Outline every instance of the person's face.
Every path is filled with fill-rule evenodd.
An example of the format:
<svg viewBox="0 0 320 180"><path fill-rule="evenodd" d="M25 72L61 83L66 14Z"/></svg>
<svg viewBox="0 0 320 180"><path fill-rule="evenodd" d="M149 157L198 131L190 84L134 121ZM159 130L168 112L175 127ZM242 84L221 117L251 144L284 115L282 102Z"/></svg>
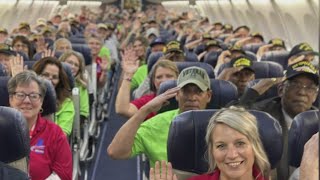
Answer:
<svg viewBox="0 0 320 180"><path fill-rule="evenodd" d="M14 94L9 97L10 106L20 111L28 122L34 121L37 117L40 111L42 104L42 99L39 86L35 81L30 82L32 83L27 83L19 85L17 87Z"/></svg>
<svg viewBox="0 0 320 180"><path fill-rule="evenodd" d="M68 57L65 61L66 63L70 65L72 71L72 75L75 77L76 77L78 73L80 68L80 64L79 60L76 56L72 55Z"/></svg>
<svg viewBox="0 0 320 180"><path fill-rule="evenodd" d="M145 54L145 48L142 42L140 41L135 41L133 45L133 48L136 53L137 56L139 57L143 57Z"/></svg>
<svg viewBox="0 0 320 180"><path fill-rule="evenodd" d="M97 30L97 34L100 38L105 39L110 36L111 32L110 30L107 30L103 28L98 28Z"/></svg>
<svg viewBox="0 0 320 180"><path fill-rule="evenodd" d="M162 52L165 46L166 45L161 44L157 44L155 45L151 48L151 52Z"/></svg>
<svg viewBox="0 0 320 180"><path fill-rule="evenodd" d="M288 80L284 83L282 99L282 105L284 109L292 118L298 114L305 111L309 110L311 108L312 104L316 99L318 92L319 88L318 87L312 79L306 75L302 75L295 77L292 79Z"/></svg>
<svg viewBox="0 0 320 180"><path fill-rule="evenodd" d="M211 137L213 141L212 146L212 154L217 166L220 171L220 179L252 179L252 170L254 162L255 156L253 150L252 144L251 143L246 136L224 124L217 124L214 129Z"/></svg>
<svg viewBox="0 0 320 180"><path fill-rule="evenodd" d="M98 55L102 46L101 42L99 40L95 39L90 39L88 42L88 46L91 50L91 54L95 56Z"/></svg>
<svg viewBox="0 0 320 180"><path fill-rule="evenodd" d="M239 95L241 95L243 94L246 87L249 82L255 79L255 75L253 71L246 69L242 69L242 70L231 75L230 80L233 83L237 86L238 91Z"/></svg>
<svg viewBox="0 0 320 180"><path fill-rule="evenodd" d="M156 70L154 80L154 84L157 90L159 89L161 83L168 80L172 80L177 79L177 76L175 72L170 69L162 67L158 67Z"/></svg>
<svg viewBox="0 0 320 180"><path fill-rule="evenodd" d="M63 42L59 42L61 43L58 43L56 47L56 51L65 52L71 50L72 48L69 43Z"/></svg>
<svg viewBox="0 0 320 180"><path fill-rule="evenodd" d="M240 38L244 38L249 36L249 31L248 30L244 28L240 28L237 32L238 33L238 37Z"/></svg>
<svg viewBox="0 0 320 180"><path fill-rule="evenodd" d="M26 28L22 28L20 29L19 30L19 34L28 36L30 33L30 31Z"/></svg>
<svg viewBox="0 0 320 180"><path fill-rule="evenodd" d="M50 81L53 85L55 88L59 83L60 79L59 78L59 67L53 64L47 64L42 72L40 76L41 76Z"/></svg>
<svg viewBox="0 0 320 180"><path fill-rule="evenodd" d="M211 91L203 91L196 85L191 83L184 86L184 87L179 90L176 96L176 100L177 100L179 105L180 113L190 110L198 110L205 109L207 105L208 102L209 104L211 97Z"/></svg>
<svg viewBox="0 0 320 180"><path fill-rule="evenodd" d="M26 54L27 56L29 53L29 49L27 45L27 44L22 43L21 41L17 41L13 46L13 50L22 52Z"/></svg>
<svg viewBox="0 0 320 180"><path fill-rule="evenodd" d="M8 34L4 33L0 33L0 43L4 43L6 40L8 36Z"/></svg>
<svg viewBox="0 0 320 180"><path fill-rule="evenodd" d="M7 54L1 53L0 54L0 62L4 67L7 73L10 74L11 74L11 71L10 60L14 57Z"/></svg>

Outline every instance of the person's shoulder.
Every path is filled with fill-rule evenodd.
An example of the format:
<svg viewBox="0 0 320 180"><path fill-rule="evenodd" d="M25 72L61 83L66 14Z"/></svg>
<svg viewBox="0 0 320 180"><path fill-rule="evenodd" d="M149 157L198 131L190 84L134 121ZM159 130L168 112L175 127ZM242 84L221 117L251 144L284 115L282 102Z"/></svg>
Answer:
<svg viewBox="0 0 320 180"><path fill-rule="evenodd" d="M219 175L217 179L214 173L209 173L211 174L205 174L194 176L186 180L218 180L219 179Z"/></svg>
<svg viewBox="0 0 320 180"><path fill-rule="evenodd" d="M253 106L257 108L261 108L270 107L275 104L279 105L279 104L281 101L281 97L271 97L273 98L264 99L266 100L259 101L255 103L254 104Z"/></svg>

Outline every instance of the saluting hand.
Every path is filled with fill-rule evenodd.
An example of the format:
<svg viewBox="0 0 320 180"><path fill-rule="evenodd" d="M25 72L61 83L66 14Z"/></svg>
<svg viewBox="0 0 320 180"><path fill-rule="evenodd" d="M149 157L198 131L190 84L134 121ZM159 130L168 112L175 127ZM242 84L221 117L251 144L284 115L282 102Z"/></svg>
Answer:
<svg viewBox="0 0 320 180"><path fill-rule="evenodd" d="M172 166L170 162L166 163L166 161L162 161L161 164L161 169L158 160L155 164L155 168L151 168L150 171L150 180L178 180L176 175L174 174L173 173Z"/></svg>

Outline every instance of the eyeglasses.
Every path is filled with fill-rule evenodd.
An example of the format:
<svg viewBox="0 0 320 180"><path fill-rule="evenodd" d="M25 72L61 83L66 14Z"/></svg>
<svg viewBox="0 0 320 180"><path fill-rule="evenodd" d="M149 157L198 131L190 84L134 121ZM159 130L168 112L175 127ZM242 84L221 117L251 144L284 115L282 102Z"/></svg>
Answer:
<svg viewBox="0 0 320 180"><path fill-rule="evenodd" d="M36 102L39 101L42 96L41 94L37 93L33 93L27 94L23 92L14 92L13 95L16 99L22 101L28 96L30 101L32 102Z"/></svg>
<svg viewBox="0 0 320 180"><path fill-rule="evenodd" d="M303 89L308 93L315 93L320 89L317 86L313 85L308 85L310 86L304 85L303 84L293 81L288 81L288 87L289 87L295 90L299 90Z"/></svg>
<svg viewBox="0 0 320 180"><path fill-rule="evenodd" d="M55 80L59 80L59 76L57 75L51 75L48 73L42 73L41 76L46 78L49 79Z"/></svg>

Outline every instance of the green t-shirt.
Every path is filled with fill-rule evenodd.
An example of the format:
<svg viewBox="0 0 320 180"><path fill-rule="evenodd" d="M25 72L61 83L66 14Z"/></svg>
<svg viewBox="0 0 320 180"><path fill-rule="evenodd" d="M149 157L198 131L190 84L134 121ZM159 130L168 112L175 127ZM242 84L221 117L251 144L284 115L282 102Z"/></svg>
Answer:
<svg viewBox="0 0 320 180"><path fill-rule="evenodd" d="M132 78L131 85L131 90L133 90L139 87L139 85L143 82L146 77L147 77L148 73L147 65L145 64L144 64L140 66L135 73Z"/></svg>
<svg viewBox="0 0 320 180"><path fill-rule="evenodd" d="M113 62L113 60L111 58L111 53L110 49L106 48L108 47L103 46L100 50L99 54L97 55L100 57L105 57L109 60L108 63L108 69L110 69L110 67Z"/></svg>
<svg viewBox="0 0 320 180"><path fill-rule="evenodd" d="M66 98L62 105L61 106L58 112L55 113L55 123L59 125L63 131L65 133L69 136L72 130L74 117L75 114L73 101L69 98Z"/></svg>
<svg viewBox="0 0 320 180"><path fill-rule="evenodd" d="M89 100L88 91L85 87L80 84L81 83L76 82L76 87L79 88L80 102L80 115L81 115L87 118L89 115Z"/></svg>
<svg viewBox="0 0 320 180"><path fill-rule="evenodd" d="M172 121L178 114L179 110L176 109L159 114L141 124L139 128L135 137L134 142L132 149L131 157L144 153L149 159L151 167L154 167L156 161L167 160L167 142L169 130L170 125Z"/></svg>

